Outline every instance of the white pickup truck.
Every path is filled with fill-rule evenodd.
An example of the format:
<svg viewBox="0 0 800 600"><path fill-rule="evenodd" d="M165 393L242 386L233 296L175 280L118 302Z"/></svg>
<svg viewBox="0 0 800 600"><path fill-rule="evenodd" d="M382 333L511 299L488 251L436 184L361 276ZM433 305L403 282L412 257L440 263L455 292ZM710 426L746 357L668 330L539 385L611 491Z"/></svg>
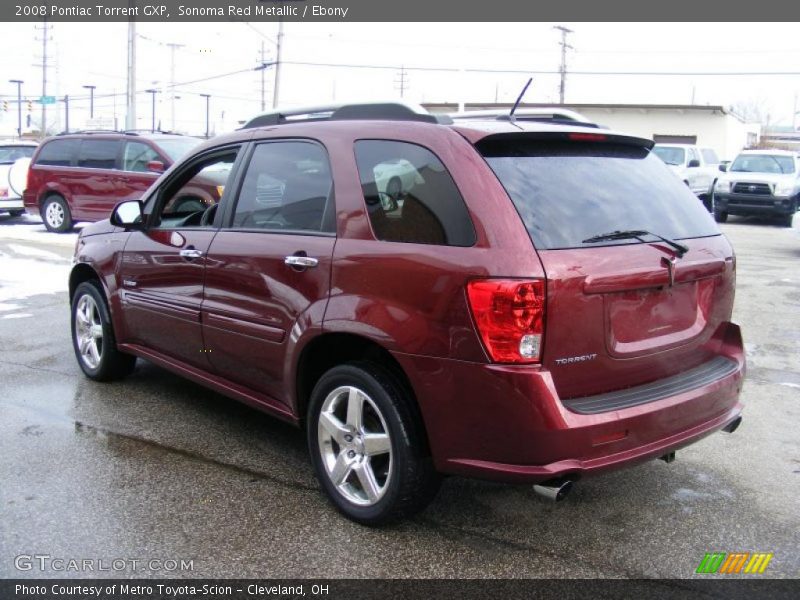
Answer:
<svg viewBox="0 0 800 600"><path fill-rule="evenodd" d="M714 149L688 144L666 143L657 143L652 151L668 165L703 202L710 213L712 209L712 197L715 183L721 174L719 167L720 162Z"/></svg>

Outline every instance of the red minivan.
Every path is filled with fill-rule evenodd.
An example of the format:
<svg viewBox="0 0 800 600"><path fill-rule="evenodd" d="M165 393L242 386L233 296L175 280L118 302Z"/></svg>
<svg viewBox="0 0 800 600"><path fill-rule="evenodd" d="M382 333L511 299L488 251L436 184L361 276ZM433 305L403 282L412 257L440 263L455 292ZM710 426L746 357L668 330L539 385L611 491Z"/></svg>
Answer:
<svg viewBox="0 0 800 600"><path fill-rule="evenodd" d="M140 198L164 170L201 141L196 138L171 134L102 131L58 135L44 141L33 156L28 174L27 187L23 195L26 211L41 217L47 229L54 232L69 231L75 221L96 221L108 218L115 205L122 200Z"/></svg>
<svg viewBox="0 0 800 600"><path fill-rule="evenodd" d="M733 431L741 422L739 396L746 368L740 328L731 322L736 264L733 249L702 205L651 151L653 142L580 123L499 118L454 120L391 104L342 106L262 115L237 132L210 140L173 166L137 201L122 202L107 221L88 226L80 233L70 280L73 343L79 365L90 379L109 380L129 375L140 357L305 429L320 485L340 511L360 523L378 524L414 513L432 499L443 473L534 485L543 496L560 500L580 478L659 457L671 461L676 450L718 430ZM221 199L207 206L186 207L176 202L188 187L216 180Z"/></svg>

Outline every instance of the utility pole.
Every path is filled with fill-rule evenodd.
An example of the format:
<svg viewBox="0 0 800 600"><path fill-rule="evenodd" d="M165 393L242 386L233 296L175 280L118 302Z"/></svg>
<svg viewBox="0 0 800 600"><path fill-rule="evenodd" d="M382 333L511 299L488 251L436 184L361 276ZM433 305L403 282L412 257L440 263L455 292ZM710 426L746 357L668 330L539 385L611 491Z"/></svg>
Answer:
<svg viewBox="0 0 800 600"><path fill-rule="evenodd" d="M277 107L279 103L280 77L281 73L282 46L283 44L283 22L281 18L278 23L278 30L276 46L275 73L275 78L273 94L273 108Z"/></svg>
<svg viewBox="0 0 800 600"><path fill-rule="evenodd" d="M21 87L24 82L23 80L9 80L9 82L17 85L17 94L18 116L18 124L17 131L18 139L21 139L22 135L22 102Z"/></svg>
<svg viewBox="0 0 800 600"><path fill-rule="evenodd" d="M406 89L408 85L408 79L407 72L402 65L398 74L397 79L395 79L395 89L398 89L400 93L400 97L403 98Z"/></svg>
<svg viewBox="0 0 800 600"><path fill-rule="evenodd" d="M798 113L797 106L798 95L795 92L794 99L793 111L792 122L792 129L793 131L797 131L796 122L796 117Z"/></svg>
<svg viewBox="0 0 800 600"><path fill-rule="evenodd" d="M89 89L90 95L90 119L94 119L94 90L96 89L96 85L83 85L82 87L85 89Z"/></svg>
<svg viewBox="0 0 800 600"><path fill-rule="evenodd" d="M260 82L261 86L261 110L263 113L266 109L266 97L265 69L261 69L261 74L260 72L261 80ZM266 64L265 55L266 57L265 43L262 39L260 50L259 64L262 65Z"/></svg>
<svg viewBox="0 0 800 600"><path fill-rule="evenodd" d="M565 100L565 87L567 71L566 56L567 49L575 49L567 43L567 35L575 32L563 26L554 26L554 29L561 31L561 40L559 43L561 47L560 83L560 88L559 92L560 104L564 104Z"/></svg>
<svg viewBox="0 0 800 600"><path fill-rule="evenodd" d="M210 116L209 118L210 112L210 94L200 94L200 96L205 98L206 102L206 131L205 136L208 140L210 136Z"/></svg>
<svg viewBox="0 0 800 600"><path fill-rule="evenodd" d="M42 28L36 28L42 31L42 61L41 65L42 71L42 90L40 102L41 102L41 117L40 138L43 139L46 137L47 127L47 106L45 99L47 92L48 60L47 48L50 35L50 30L51 26L45 18Z"/></svg>
<svg viewBox="0 0 800 600"><path fill-rule="evenodd" d="M64 97L65 111L65 130L68 134L70 129L69 124L69 95L65 95Z"/></svg>
<svg viewBox="0 0 800 600"><path fill-rule="evenodd" d="M156 129L155 123L156 121L155 117L156 113L156 95L159 91L153 88L145 90L145 92L151 94L152 101L151 124L151 133L155 133Z"/></svg>
<svg viewBox="0 0 800 600"><path fill-rule="evenodd" d="M176 73L175 62L176 50L184 47L186 45L174 43L168 43L166 44L170 49L171 54L170 63L170 87L171 91L170 100L170 131L176 131L176 123L175 119L176 113Z"/></svg>
<svg viewBox="0 0 800 600"><path fill-rule="evenodd" d="M127 60L126 115L126 129L131 130L136 129L137 122L136 113L136 98L137 94L136 87L136 24L134 20L130 20L128 26ZM129 2L131 8L135 2Z"/></svg>

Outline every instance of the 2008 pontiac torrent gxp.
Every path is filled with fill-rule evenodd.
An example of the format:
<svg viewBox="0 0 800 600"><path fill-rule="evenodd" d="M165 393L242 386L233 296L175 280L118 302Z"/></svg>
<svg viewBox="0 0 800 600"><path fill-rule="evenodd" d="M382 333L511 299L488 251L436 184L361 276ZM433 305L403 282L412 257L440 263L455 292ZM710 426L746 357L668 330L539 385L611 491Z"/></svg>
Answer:
<svg viewBox="0 0 800 600"><path fill-rule="evenodd" d="M109 380L130 374L138 356L305 429L313 464L324 491L343 513L360 523L377 524L414 513L434 497L442 473L534 484L540 492L559 499L578 478L672 453L712 432L739 426L745 361L739 326L731 322L736 264L732 248L702 205L650 150L652 142L576 122L499 118L451 120L393 104L318 108L308 113L263 114L239 131L209 140L163 174L141 200L120 203L110 219L84 228L79 238L70 283L74 348L81 368L92 379ZM220 200L212 205L184 201L197 180L218 182Z"/></svg>

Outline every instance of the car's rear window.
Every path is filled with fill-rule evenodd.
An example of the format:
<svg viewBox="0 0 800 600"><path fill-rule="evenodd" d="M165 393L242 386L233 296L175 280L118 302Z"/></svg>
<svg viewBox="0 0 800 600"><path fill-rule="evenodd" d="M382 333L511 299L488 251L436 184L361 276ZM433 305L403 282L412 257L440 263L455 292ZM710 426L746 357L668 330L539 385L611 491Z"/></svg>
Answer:
<svg viewBox="0 0 800 600"><path fill-rule="evenodd" d="M553 249L590 247L582 241L593 236L618 230L647 230L660 235L678 239L719 235L718 228L702 204L661 160L645 148L608 142L594 142L499 140L491 138L480 143L478 147L512 199L536 247L540 249ZM610 244L639 243L635 241L606 242Z"/></svg>

